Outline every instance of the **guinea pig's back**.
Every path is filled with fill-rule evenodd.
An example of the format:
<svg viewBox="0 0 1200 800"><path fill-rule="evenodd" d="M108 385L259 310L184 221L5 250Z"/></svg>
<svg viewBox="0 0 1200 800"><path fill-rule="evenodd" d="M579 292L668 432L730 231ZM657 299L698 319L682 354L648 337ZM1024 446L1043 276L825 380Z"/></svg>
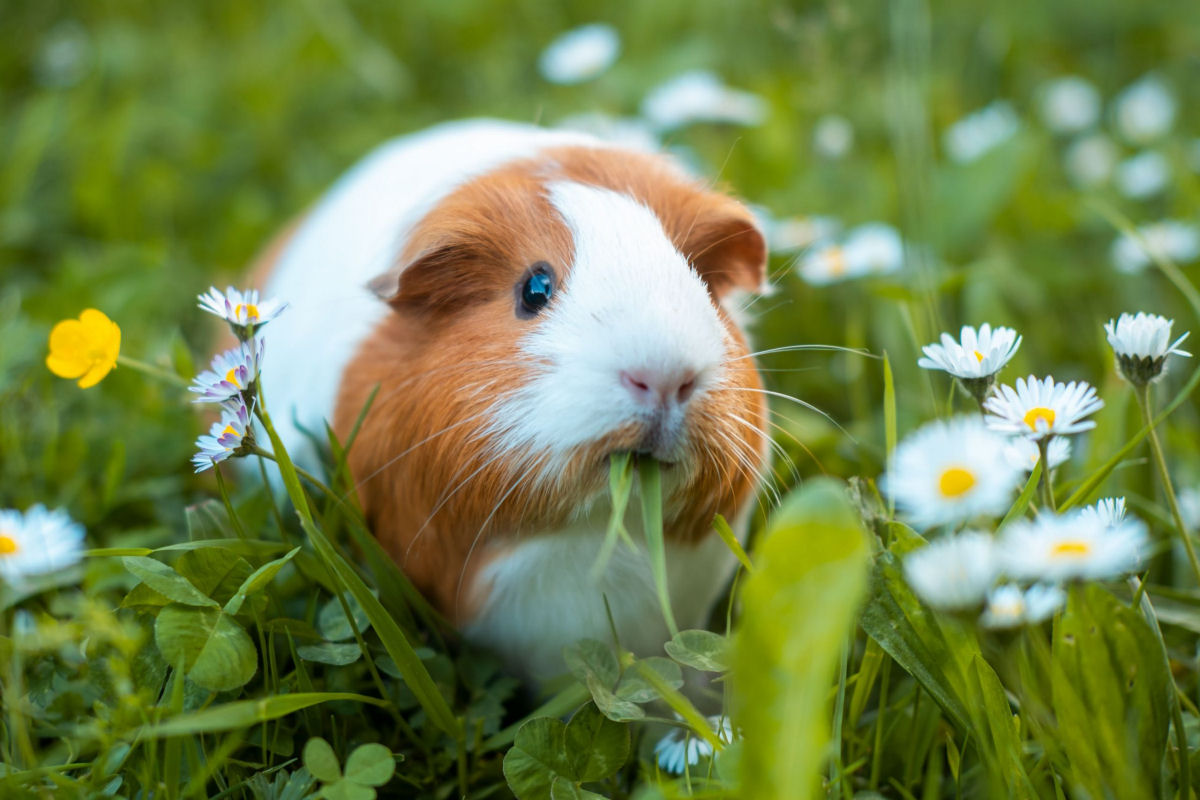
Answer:
<svg viewBox="0 0 1200 800"><path fill-rule="evenodd" d="M265 397L278 430L293 458L311 465L316 455L301 428L322 436L325 421L331 419L343 368L366 336L381 322L389 308L369 290L367 283L393 265L413 225L457 184L506 162L532 156L542 148L571 144L596 145L598 141L580 134L494 120L472 120L445 124L387 142L354 166L299 220L262 266L266 295L288 302L289 309L265 329L267 366L262 377Z"/></svg>

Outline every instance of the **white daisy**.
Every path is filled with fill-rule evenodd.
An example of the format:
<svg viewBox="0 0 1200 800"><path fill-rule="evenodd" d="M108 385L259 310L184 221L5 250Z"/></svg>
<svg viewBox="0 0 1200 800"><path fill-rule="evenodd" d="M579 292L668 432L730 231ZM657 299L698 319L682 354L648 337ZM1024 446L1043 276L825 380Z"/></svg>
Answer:
<svg viewBox="0 0 1200 800"><path fill-rule="evenodd" d="M883 487L905 516L916 525L923 528L964 521L980 515L1001 515L1007 510L1022 473L1004 458L1005 438L990 431L977 416L964 416L945 421L936 421L925 425L899 444L893 454L890 469L883 479Z"/></svg>
<svg viewBox="0 0 1200 800"><path fill-rule="evenodd" d="M644 119L632 117L618 117L594 111L571 115L558 121L556 128L587 133L597 137L608 143L625 148L657 153L661 148L661 143L651 127Z"/></svg>
<svg viewBox="0 0 1200 800"><path fill-rule="evenodd" d="M898 232L892 226L882 223L868 223L852 229L841 244L829 243L818 246L799 261L797 266L800 276L810 284L823 285L868 275L891 273L903 265L903 243Z"/></svg>
<svg viewBox="0 0 1200 800"><path fill-rule="evenodd" d="M1185 263L1193 261L1200 256L1200 230L1195 225L1175 220L1164 220L1137 228L1137 236L1122 233L1114 242L1111 253L1112 259L1118 270L1127 273L1139 272L1151 264L1155 257L1178 263Z"/></svg>
<svg viewBox="0 0 1200 800"><path fill-rule="evenodd" d="M683 774L688 766L694 766L703 758L712 757L713 747L708 741L697 736L686 728L673 728L657 742L654 749L656 761L661 769L671 774ZM733 731L732 724L728 716L711 716L707 721L720 741L727 744L733 741Z"/></svg>
<svg viewBox="0 0 1200 800"><path fill-rule="evenodd" d="M1103 407L1103 401L1096 397L1095 389L1085 382L1055 383L1051 376L1041 380L1032 375L1025 379L1017 379L1015 389L1002 384L984 403L988 427L999 432L1022 435L1034 439L1041 439L1049 436L1075 433L1094 428L1095 422L1083 419Z"/></svg>
<svg viewBox="0 0 1200 800"><path fill-rule="evenodd" d="M577 84L593 79L607 70L615 62L620 50L620 40L616 29L609 25L597 23L582 26L562 34L547 46L539 58L539 69L545 79L555 84Z"/></svg>
<svg viewBox="0 0 1200 800"><path fill-rule="evenodd" d="M1033 470L1040 458L1040 451L1036 442L1022 436L1010 438L1005 449L1005 456L1009 463L1025 472L1029 472ZM1048 460L1050 469L1056 468L1067 461L1070 457L1071 451L1071 440L1063 437L1055 437L1050 440L1048 447Z"/></svg>
<svg viewBox="0 0 1200 800"><path fill-rule="evenodd" d="M1094 524L1104 528L1114 528L1119 526L1126 516L1126 502L1124 496L1114 498L1104 498L1091 505L1082 508L1079 513Z"/></svg>
<svg viewBox="0 0 1200 800"><path fill-rule="evenodd" d="M1005 574L1014 579L1053 582L1075 579L1103 579L1115 577L1137 570L1148 548L1145 524L1130 517L1107 526L1099 513L1089 514L1077 511L1063 515L1041 514L1034 520L1019 520L1008 526L998 545Z"/></svg>
<svg viewBox="0 0 1200 800"><path fill-rule="evenodd" d="M984 627L1002 629L1037 623L1048 618L1065 605L1067 595L1058 585L1036 584L1025 590L1014 584L1007 584L995 588L988 595L987 604L979 621Z"/></svg>
<svg viewBox="0 0 1200 800"><path fill-rule="evenodd" d="M1101 104L1100 94L1094 85L1085 79L1077 76L1066 76L1052 80L1044 87L1041 95L1040 110L1043 121L1050 130L1056 133L1067 134L1081 131L1093 126L1099 117Z"/></svg>
<svg viewBox="0 0 1200 800"><path fill-rule="evenodd" d="M962 610L976 607L982 604L998 574L998 565L993 538L988 534L976 531L969 531L957 535L940 538L908 554L903 561L905 579L920 599L931 607L941 610Z"/></svg>
<svg viewBox="0 0 1200 800"><path fill-rule="evenodd" d="M1161 316L1140 312L1135 315L1124 313L1115 321L1111 320L1104 326L1109 344L1113 347L1119 370L1126 379L1139 386L1163 376L1167 357L1171 354L1190 358L1190 354L1177 348L1189 336L1188 331L1171 343L1171 328L1174 322Z"/></svg>
<svg viewBox="0 0 1200 800"><path fill-rule="evenodd" d="M956 377L969 379L989 377L997 372L1010 361L1020 345L1022 339L1013 329L1005 327L992 328L987 322L977 330L971 326L962 326L958 342L948 333L941 333L941 343L926 345L922 349L926 356L918 361L918 366L927 369L940 369Z"/></svg>
<svg viewBox="0 0 1200 800"><path fill-rule="evenodd" d="M213 287L205 294L199 296L199 307L227 321L242 340L248 339L256 328L269 322L281 313L288 305L275 300L260 300L259 292L253 288L243 292L229 285L224 293Z"/></svg>
<svg viewBox="0 0 1200 800"><path fill-rule="evenodd" d="M1071 181L1077 186L1084 188L1093 188L1103 185L1111 177L1119 156L1118 149L1109 137L1099 133L1093 133L1079 138L1070 144L1064 153L1064 167Z"/></svg>
<svg viewBox="0 0 1200 800"><path fill-rule="evenodd" d="M1168 186L1171 169L1166 159L1161 153L1154 151L1144 151L1121 162L1116 169L1115 180L1118 190L1127 197L1133 199L1146 199L1162 193Z"/></svg>
<svg viewBox="0 0 1200 800"><path fill-rule="evenodd" d="M822 157L833 160L840 159L849 153L853 146L854 140L854 129L851 123L845 117L835 114L827 114L820 117L816 122L813 129L813 148Z"/></svg>
<svg viewBox="0 0 1200 800"><path fill-rule="evenodd" d="M1006 101L997 101L953 123L943 134L943 144L948 155L954 162L965 163L974 161L1012 137L1019 128L1019 120L1012 106Z"/></svg>
<svg viewBox="0 0 1200 800"><path fill-rule="evenodd" d="M774 253L790 252L806 248L835 236L839 232L840 224L835 218L820 216L792 217L779 220L771 220L764 227L767 231L770 251Z"/></svg>
<svg viewBox="0 0 1200 800"><path fill-rule="evenodd" d="M1113 100L1113 120L1118 130L1127 141L1136 144L1146 144L1163 136L1171 129L1176 113L1176 101L1170 90L1158 76L1149 73L1125 89Z"/></svg>
<svg viewBox="0 0 1200 800"><path fill-rule="evenodd" d="M259 366L262 362L264 345L261 339L256 342L245 342L214 357L210 370L200 373L193 381L188 390L199 395L193 402L210 402L221 403L250 390L252 383L258 378Z"/></svg>
<svg viewBox="0 0 1200 800"><path fill-rule="evenodd" d="M221 405L222 410L221 419L211 426L209 434L199 436L195 444L198 451L191 460L197 473L209 468L233 456L243 455L248 447L253 444L253 436L250 430L250 412L240 395Z"/></svg>
<svg viewBox="0 0 1200 800"><path fill-rule="evenodd" d="M48 510L40 503L22 512L12 509L0 510L0 577L9 582L17 582L26 577L54 572L77 563L81 559L84 528L72 520L64 509Z"/></svg>
<svg viewBox="0 0 1200 800"><path fill-rule="evenodd" d="M760 124L766 117L767 107L762 98L754 94L725 86L717 76L710 71L696 70L681 74L651 90L641 104L642 115L661 131L679 128L698 121L727 123L751 126Z"/></svg>

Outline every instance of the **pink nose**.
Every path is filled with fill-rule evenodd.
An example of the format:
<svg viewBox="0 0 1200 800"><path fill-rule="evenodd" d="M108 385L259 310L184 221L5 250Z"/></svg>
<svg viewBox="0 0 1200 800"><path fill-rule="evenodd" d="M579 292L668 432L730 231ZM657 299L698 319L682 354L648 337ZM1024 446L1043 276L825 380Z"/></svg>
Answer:
<svg viewBox="0 0 1200 800"><path fill-rule="evenodd" d="M620 371L620 381L638 402L650 407L665 407L673 404L684 405L692 395L696 387L696 373L690 370L681 372L665 373L642 369Z"/></svg>

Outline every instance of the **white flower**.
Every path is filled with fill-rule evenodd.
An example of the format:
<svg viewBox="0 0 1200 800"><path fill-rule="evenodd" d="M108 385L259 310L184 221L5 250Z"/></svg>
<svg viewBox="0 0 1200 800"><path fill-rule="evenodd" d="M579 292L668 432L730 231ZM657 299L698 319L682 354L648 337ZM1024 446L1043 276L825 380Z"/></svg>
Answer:
<svg viewBox="0 0 1200 800"><path fill-rule="evenodd" d="M984 402L984 410L988 413L987 424L991 429L1005 433L1018 434L1035 439L1041 439L1047 436L1076 433L1094 428L1095 422L1083 419L1103 407L1103 401L1096 397L1095 389L1085 382L1055 383L1051 376L1041 380L1032 375L1025 379L1017 379L1015 389L1003 384Z"/></svg>
<svg viewBox="0 0 1200 800"><path fill-rule="evenodd" d="M1098 501L1094 504L1080 509L1079 513L1093 524L1103 528L1116 528L1126 517L1126 502L1124 496L1116 498L1105 498Z"/></svg>
<svg viewBox="0 0 1200 800"><path fill-rule="evenodd" d="M1100 94L1094 85L1085 79L1077 76L1068 76L1058 78L1050 82L1044 87L1041 98L1040 109L1043 121L1051 131L1062 134L1078 132L1094 125L1099 116L1101 104Z"/></svg>
<svg viewBox="0 0 1200 800"><path fill-rule="evenodd" d="M1190 354L1177 348L1189 336L1188 331L1171 343L1171 329L1173 322L1158 315L1152 315L1140 312L1135 315L1124 313L1115 322L1111 320L1104 325L1109 344L1113 347L1119 371L1132 385L1141 386L1160 377L1165 373L1166 359L1170 354L1190 358Z"/></svg>
<svg viewBox="0 0 1200 800"><path fill-rule="evenodd" d="M281 313L288 305L275 300L260 300L259 293L256 289L240 291L229 285L224 294L212 286L207 294L199 295L199 307L227 321L243 339L256 328L269 322Z"/></svg>
<svg viewBox="0 0 1200 800"><path fill-rule="evenodd" d="M213 423L208 435L200 435L195 444L198 452L191 458L196 472L199 473L232 456L241 455L244 447L252 443L253 439L249 429L250 416L248 408L239 395L235 398L222 404L221 420Z"/></svg>
<svg viewBox="0 0 1200 800"><path fill-rule="evenodd" d="M1113 118L1117 129L1126 140L1135 144L1146 144L1165 135L1172 127L1176 112L1176 102L1170 90L1157 75L1148 74L1123 90L1113 101Z"/></svg>
<svg viewBox="0 0 1200 800"><path fill-rule="evenodd" d="M759 96L725 86L716 75L707 71L697 70L681 74L651 90L642 102L642 113L657 129L668 130L681 127L697 121L730 123L751 126L760 124L766 116L767 110L766 104Z"/></svg>
<svg viewBox="0 0 1200 800"><path fill-rule="evenodd" d="M974 161L1012 137L1019 128L1019 120L1011 105L1005 101L997 101L953 123L943 134L943 144L948 155L955 162L964 163Z"/></svg>
<svg viewBox="0 0 1200 800"><path fill-rule="evenodd" d="M1118 190L1124 195L1132 199L1145 199L1161 193L1167 187L1170 176L1170 167L1165 157L1156 151L1144 151L1123 161L1117 166L1115 179Z"/></svg>
<svg viewBox="0 0 1200 800"><path fill-rule="evenodd" d="M995 588L989 593L985 609L979 620L981 625L990 628L1010 628L1028 624L1035 624L1050 617L1066 603L1066 593L1057 585L1036 584L1024 591L1018 585L1007 584Z"/></svg>
<svg viewBox="0 0 1200 800"><path fill-rule="evenodd" d="M903 265L903 243L898 232L892 226L882 223L868 223L852 229L840 245L831 243L819 246L799 261L798 270L802 278L813 285L824 285L843 280L874 274L886 274L897 270Z"/></svg>
<svg viewBox="0 0 1200 800"><path fill-rule="evenodd" d="M654 749L656 760L660 768L672 774L683 774L688 766L696 765L702 759L713 755L713 747L709 742L684 728L673 728L657 742ZM719 740L727 744L733 741L732 723L727 716L713 716L706 719Z"/></svg>
<svg viewBox="0 0 1200 800"><path fill-rule="evenodd" d="M1200 229L1193 225L1175 220L1165 220L1139 227L1136 236L1123 233L1113 243L1111 254L1114 264L1119 271L1132 274L1141 271L1151 264L1155 257L1178 263L1192 262L1200 255Z"/></svg>
<svg viewBox="0 0 1200 800"><path fill-rule="evenodd" d="M577 84L593 79L613 65L620 51L620 42L618 32L610 25L597 23L582 26L562 34L552 42L542 53L539 60L539 69L546 80L558 84Z"/></svg>
<svg viewBox="0 0 1200 800"><path fill-rule="evenodd" d="M837 234L841 224L833 217L812 216L810 217L791 217L780 220L771 220L766 227L770 251L776 253L789 252L802 249L831 238Z"/></svg>
<svg viewBox="0 0 1200 800"><path fill-rule="evenodd" d="M1032 471L1040 458L1040 451L1036 442L1022 436L1010 438L1005 449L1005 456L1009 463L1026 472ZM1071 440L1063 437L1055 437L1050 440L1048 447L1048 458L1050 469L1056 468L1069 459L1071 451Z"/></svg>
<svg viewBox="0 0 1200 800"><path fill-rule="evenodd" d="M259 340L256 347L254 342L241 343L236 347L215 356L211 364L211 369L196 376L188 390L199 395L193 402L211 402L222 403L248 390L252 383L257 379L263 355L263 342Z"/></svg>
<svg viewBox="0 0 1200 800"><path fill-rule="evenodd" d="M961 610L980 606L998 574L998 569L993 538L988 534L976 531L969 531L957 535L940 538L908 554L903 562L905 579L920 599L931 607L942 610Z"/></svg>
<svg viewBox="0 0 1200 800"><path fill-rule="evenodd" d="M991 432L977 416L964 416L945 421L937 421L927 424L906 438L895 449L889 470L883 480L884 489L912 524L924 528L967 520L980 515L999 515L1007 511L1013 494L1021 478L1021 472L1004 458L1005 438Z"/></svg>
<svg viewBox="0 0 1200 800"><path fill-rule="evenodd" d="M816 152L823 157L836 160L841 158L848 154L853 147L854 139L854 129L851 123L844 117L834 114L826 114L819 118L814 125L813 134L813 145Z"/></svg>
<svg viewBox="0 0 1200 800"><path fill-rule="evenodd" d="M49 510L39 503L22 512L10 509L0 511L0 577L9 582L16 582L26 577L53 572L77 563L81 559L84 528L72 520L64 509Z"/></svg>
<svg viewBox="0 0 1200 800"><path fill-rule="evenodd" d="M661 143L651 127L644 119L629 117L616 117L599 112L584 112L561 119L557 124L557 128L591 134L611 144L630 149L651 152L659 151Z"/></svg>
<svg viewBox="0 0 1200 800"><path fill-rule="evenodd" d="M941 369L958 378L983 378L993 375L1009 362L1019 347L1022 339L1012 328L998 327L993 330L987 322L977 330L971 326L962 326L959 342L947 333L941 333L941 344L929 344L921 349L926 355L917 362L919 366L926 369Z"/></svg>
<svg viewBox="0 0 1200 800"><path fill-rule="evenodd" d="M1118 149L1111 139L1099 132L1078 138L1068 146L1064 154L1064 167L1069 177L1075 185L1085 188L1094 188L1102 185L1111 177L1118 158Z"/></svg>
<svg viewBox="0 0 1200 800"><path fill-rule="evenodd" d="M1116 354L1138 358L1160 358L1171 354L1190 357L1190 353L1176 349L1188 336L1190 332L1186 332L1173 342L1170 342L1173 321L1157 315L1138 312L1135 316L1123 312L1116 321L1111 320L1104 326L1108 341Z"/></svg>
<svg viewBox="0 0 1200 800"><path fill-rule="evenodd" d="M1177 500L1181 516L1189 532L1200 527L1200 488L1194 487L1185 487L1178 492Z"/></svg>
<svg viewBox="0 0 1200 800"><path fill-rule="evenodd" d="M1115 577L1138 569L1148 548L1148 542L1145 525L1137 519L1124 519L1113 525L1105 525L1099 514L1074 512L1063 515L1041 514L1034 520L1018 520L1007 527L999 542L1000 556L1005 574L1014 579L1053 582L1075 579L1103 579Z"/></svg>

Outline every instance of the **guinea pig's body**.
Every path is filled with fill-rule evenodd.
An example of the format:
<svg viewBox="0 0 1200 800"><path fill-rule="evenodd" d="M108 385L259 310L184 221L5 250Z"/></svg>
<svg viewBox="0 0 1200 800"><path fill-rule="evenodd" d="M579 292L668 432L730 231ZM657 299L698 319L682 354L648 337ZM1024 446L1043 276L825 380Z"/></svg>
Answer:
<svg viewBox="0 0 1200 800"><path fill-rule="evenodd" d="M562 647L582 637L609 638L607 604L623 647L656 654L667 635L646 553L620 545L598 580L590 577L608 522L609 455L622 450L650 454L662 462L669 588L679 626L702 626L733 565L732 556L712 531L713 514L722 513L742 530L766 456L764 393L742 333L723 305L737 289L757 290L763 282L766 252L762 237L744 207L695 183L662 157L608 147L592 137L509 123L478 121L446 125L388 143L352 170L299 223L271 258L265 290L291 307L268 327L264 396L290 452L304 462L314 457L302 428L320 432L325 419L345 438L374 389L379 388L348 459L372 531L419 588L470 638L495 648L519 675L538 681L563 671ZM635 499L629 526L639 542Z"/></svg>

